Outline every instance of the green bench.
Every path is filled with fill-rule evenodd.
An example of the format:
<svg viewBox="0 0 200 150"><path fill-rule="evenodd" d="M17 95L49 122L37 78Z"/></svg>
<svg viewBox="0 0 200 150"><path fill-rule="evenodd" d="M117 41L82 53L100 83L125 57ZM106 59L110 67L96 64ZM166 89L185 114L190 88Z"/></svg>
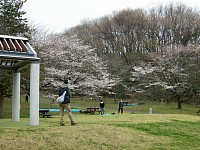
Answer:
<svg viewBox="0 0 200 150"><path fill-rule="evenodd" d="M42 116L43 118L46 117L48 118L52 115L47 113L49 113L49 110L39 110L39 112Z"/></svg>

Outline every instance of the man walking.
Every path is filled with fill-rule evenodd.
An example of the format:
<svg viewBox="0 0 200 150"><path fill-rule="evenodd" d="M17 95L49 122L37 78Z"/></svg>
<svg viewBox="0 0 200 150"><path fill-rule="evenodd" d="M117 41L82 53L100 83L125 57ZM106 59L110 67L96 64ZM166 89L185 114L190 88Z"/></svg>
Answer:
<svg viewBox="0 0 200 150"><path fill-rule="evenodd" d="M65 125L64 122L64 109L66 109L67 113L71 123L71 125L76 125L77 123L75 121L71 112L70 101L70 90L67 85L68 84L68 80L65 79L64 82L64 84L60 87L58 91L58 95L61 96L66 90L65 98L64 96L64 101L61 103L59 103L60 111L60 126L64 126Z"/></svg>

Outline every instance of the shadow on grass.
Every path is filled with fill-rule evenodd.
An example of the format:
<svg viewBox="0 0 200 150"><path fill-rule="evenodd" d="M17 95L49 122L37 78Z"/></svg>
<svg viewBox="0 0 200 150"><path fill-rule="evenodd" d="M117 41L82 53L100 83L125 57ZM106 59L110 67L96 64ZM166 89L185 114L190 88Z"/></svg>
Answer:
<svg viewBox="0 0 200 150"><path fill-rule="evenodd" d="M53 116L55 117L45 118L39 118L39 123L38 127L37 125L30 125L30 118L20 118L20 121L15 122L11 120L13 119L0 119L0 129L5 128L24 128L28 127L28 128L32 127L31 128L35 127L38 128L36 127L42 128L51 127L55 127L59 126L59 116Z"/></svg>
<svg viewBox="0 0 200 150"><path fill-rule="evenodd" d="M30 126L29 123L29 119L28 118L26 119L22 118L24 119L20 119L20 121L15 121L17 122L12 121L12 119L0 119L0 128L6 128L21 127L25 127Z"/></svg>

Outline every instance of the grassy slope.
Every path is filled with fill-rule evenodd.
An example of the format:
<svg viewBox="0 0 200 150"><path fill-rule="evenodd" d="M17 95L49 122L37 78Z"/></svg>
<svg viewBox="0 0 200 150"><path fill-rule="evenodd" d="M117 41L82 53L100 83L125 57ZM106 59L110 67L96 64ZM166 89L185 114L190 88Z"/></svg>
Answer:
<svg viewBox="0 0 200 150"><path fill-rule="evenodd" d="M110 149L124 149L129 150L136 149L153 149L151 150L160 149L199 149L200 131L200 117L195 114L196 107L195 109L190 106L185 106L183 110L177 110L175 105L166 105L162 106L159 104L152 103L138 106L126 106L124 115L117 115L119 114L104 116L80 114L74 114L75 119L80 123L76 126L70 126L69 119L65 115L66 122L66 126L59 127L59 116L57 113L53 113L53 118L40 118L40 126L29 126L29 119L23 117L20 122L14 123L9 119L0 120L0 149L79 149L83 150L94 149L103 149L101 150ZM84 101L77 100L72 101L72 107L84 109L88 106L99 106L97 101L82 100ZM117 104L106 102L106 112L116 112L117 108ZM22 102L21 107L21 113L27 113L28 108L25 103ZM41 108L50 107L56 108L57 104L49 105L51 104L40 103ZM148 110L151 106L153 109L154 114L148 114ZM130 112L134 110L134 114Z"/></svg>

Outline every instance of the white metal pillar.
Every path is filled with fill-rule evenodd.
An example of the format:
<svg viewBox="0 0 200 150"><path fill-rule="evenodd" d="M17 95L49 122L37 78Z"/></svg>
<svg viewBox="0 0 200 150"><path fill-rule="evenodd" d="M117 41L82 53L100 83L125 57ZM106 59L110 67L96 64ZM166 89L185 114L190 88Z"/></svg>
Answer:
<svg viewBox="0 0 200 150"><path fill-rule="evenodd" d="M12 121L20 121L20 74L21 73L17 72L13 74L13 84L12 99Z"/></svg>
<svg viewBox="0 0 200 150"><path fill-rule="evenodd" d="M39 125L39 78L40 70L40 66L38 62L34 62L31 64L30 73L30 125Z"/></svg>

